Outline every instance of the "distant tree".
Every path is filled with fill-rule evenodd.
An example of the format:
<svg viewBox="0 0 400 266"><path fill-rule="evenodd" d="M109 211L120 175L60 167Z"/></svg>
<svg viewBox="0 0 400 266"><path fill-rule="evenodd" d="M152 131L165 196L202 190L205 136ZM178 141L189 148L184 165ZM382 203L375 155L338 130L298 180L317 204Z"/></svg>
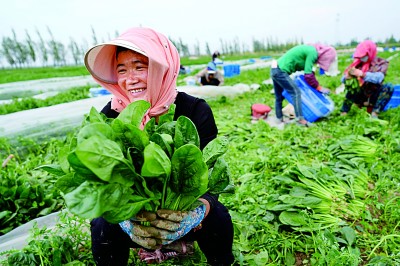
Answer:
<svg viewBox="0 0 400 266"><path fill-rule="evenodd" d="M66 51L65 46L64 44L60 42L56 42L57 46L57 48L59 55L60 59L59 57L59 64L64 65L66 65L67 61L67 55Z"/></svg>
<svg viewBox="0 0 400 266"><path fill-rule="evenodd" d="M182 53L181 49L179 45L179 43L178 43L170 37L168 37L170 40L174 45L177 49L179 54L182 55Z"/></svg>
<svg viewBox="0 0 400 266"><path fill-rule="evenodd" d="M45 66L47 65L48 59L48 52L46 46L46 42L45 44L44 40L41 35L38 29L36 29L36 32L38 36L40 42L38 44L41 55L42 64Z"/></svg>
<svg viewBox="0 0 400 266"><path fill-rule="evenodd" d="M27 64L28 56L28 47L24 44L18 41L15 30L13 29L12 28L13 39L15 52L15 56L16 60L18 63L19 67L21 67L26 64Z"/></svg>
<svg viewBox="0 0 400 266"><path fill-rule="evenodd" d="M246 43L242 43L242 48L241 48L243 53L248 52L250 52L248 45Z"/></svg>
<svg viewBox="0 0 400 266"><path fill-rule="evenodd" d="M385 43L388 44L393 44L397 43L397 41L394 37L393 34L387 39L386 39Z"/></svg>
<svg viewBox="0 0 400 266"><path fill-rule="evenodd" d="M92 39L93 45L99 44L98 43L98 42L95 31L92 25L91 27L92 35Z"/></svg>
<svg viewBox="0 0 400 266"><path fill-rule="evenodd" d="M264 44L260 41L253 38L252 42L253 44L253 51L256 52L260 52L265 51L265 49Z"/></svg>
<svg viewBox="0 0 400 266"><path fill-rule="evenodd" d="M84 40L83 38L82 43L80 47L81 47L82 54L84 54L89 48L89 44L87 40L85 38Z"/></svg>
<svg viewBox="0 0 400 266"><path fill-rule="evenodd" d="M6 60L12 67L15 65L14 52L13 41L11 38L7 37L3 37L2 40L2 53L0 54L4 55L4 56Z"/></svg>
<svg viewBox="0 0 400 266"><path fill-rule="evenodd" d="M205 49L205 51L207 55L211 55L212 54L209 46L208 42L206 42Z"/></svg>
<svg viewBox="0 0 400 266"><path fill-rule="evenodd" d="M36 61L36 57L35 46L36 46L30 35L27 30L25 31L26 35L26 40L28 48L29 54L31 61L35 63Z"/></svg>
<svg viewBox="0 0 400 266"><path fill-rule="evenodd" d="M194 53L197 57L198 56L201 54L200 51L200 45L198 40L196 40L196 43L194 45Z"/></svg>
<svg viewBox="0 0 400 266"><path fill-rule="evenodd" d="M83 52L79 47L77 43L75 42L73 38L70 38L70 42L68 46L71 51L72 57L75 65L79 65L82 62Z"/></svg>
<svg viewBox="0 0 400 266"><path fill-rule="evenodd" d="M352 38L349 44L351 47L357 46L358 42L359 43L357 39L353 38L353 40Z"/></svg>
<svg viewBox="0 0 400 266"><path fill-rule="evenodd" d="M233 40L232 51L232 52L236 54L240 54L241 53L240 48L240 42L238 37L237 37Z"/></svg>
<svg viewBox="0 0 400 266"><path fill-rule="evenodd" d="M182 39L180 38L178 42L174 42L172 41L175 46L176 46L178 51L181 56L185 56L186 57L190 56L190 54L189 50L188 45L183 43Z"/></svg>
<svg viewBox="0 0 400 266"><path fill-rule="evenodd" d="M229 49L228 46L224 40L220 39L220 43L222 54L227 54L229 53Z"/></svg>
<svg viewBox="0 0 400 266"><path fill-rule="evenodd" d="M49 27L47 27L49 35L50 35L50 41L48 41L48 45L52 54L53 60L53 64L56 65L60 65L64 64L65 66L65 52L64 45L61 43L56 41Z"/></svg>

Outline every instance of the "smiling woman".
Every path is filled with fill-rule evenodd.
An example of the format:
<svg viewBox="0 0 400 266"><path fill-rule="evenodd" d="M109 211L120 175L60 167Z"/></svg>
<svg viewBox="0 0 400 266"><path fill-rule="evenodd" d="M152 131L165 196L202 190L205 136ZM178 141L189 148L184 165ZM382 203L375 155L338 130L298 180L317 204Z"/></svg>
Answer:
<svg viewBox="0 0 400 266"><path fill-rule="evenodd" d="M202 99L197 98L176 90L176 83L180 66L180 60L177 49L165 36L151 29L145 28L132 28L114 40L91 48L85 56L85 64L89 71L97 82L113 94L112 99L101 111L109 118L126 117L123 111L131 108L136 114L139 110L130 103L137 104L141 99L150 103L139 123L142 129L151 121L162 121L162 115L169 113L172 105L175 109L172 120L179 121L184 116L190 119L198 131L200 150L217 137L218 132L212 111L208 104ZM149 250L155 250L159 253L168 250L168 245L177 243L180 245L189 242L197 241L200 248L210 265L230 265L235 261L232 253L233 235L233 227L230 215L226 207L218 201L218 196L209 192L202 192L202 196L197 200L198 206L186 214L181 223L184 229L172 229L169 235L174 236L166 243L164 238L160 243L160 238L163 234L160 226L156 225L148 226L154 233L150 235L142 235L136 224L129 219L119 223L113 223L104 215L92 220L91 225L93 257L97 265L127 265L130 247L143 247ZM187 160L188 153L182 155ZM161 219L163 223L169 219ZM137 221L137 216L131 218ZM154 164L149 169L154 168Z"/></svg>

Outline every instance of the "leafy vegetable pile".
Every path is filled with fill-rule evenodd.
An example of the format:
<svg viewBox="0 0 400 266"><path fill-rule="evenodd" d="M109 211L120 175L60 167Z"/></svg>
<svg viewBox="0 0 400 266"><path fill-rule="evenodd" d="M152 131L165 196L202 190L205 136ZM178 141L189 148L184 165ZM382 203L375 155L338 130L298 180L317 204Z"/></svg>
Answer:
<svg viewBox="0 0 400 266"><path fill-rule="evenodd" d="M42 184L39 176L32 177L27 175L20 175L20 173L11 171L6 175L0 172L0 192L1 196L0 201L0 236L14 229L15 225L18 224L27 222L33 218L49 214L53 211L62 206L62 200L58 200L58 193L47 190Z"/></svg>
<svg viewBox="0 0 400 266"><path fill-rule="evenodd" d="M271 177L270 185L275 188L274 192L267 196L265 208L269 220L277 216L280 222L298 231L315 231L336 226L343 226L348 221L354 221L360 218L366 207L365 200L371 193L370 189L374 188L374 181L369 175L367 170L361 166L366 162L373 162L382 147L367 137L350 135L330 145L325 149L338 161L332 162L315 162L311 164L296 162L275 176Z"/></svg>
<svg viewBox="0 0 400 266"><path fill-rule="evenodd" d="M332 151L333 155L340 159L349 160L355 163L360 162L367 160L368 161L372 161L376 159L379 149L379 145L367 137L350 135L345 137L329 147L329 150Z"/></svg>
<svg viewBox="0 0 400 266"><path fill-rule="evenodd" d="M355 220L360 217L365 207L364 200L369 193L368 186L372 181L367 174L355 170L350 164L339 163L328 167L322 164L309 167L297 165L288 169L284 176L278 176L273 178L273 182L277 182L281 187L278 193L270 196L267 209L279 213L279 219L282 224L289 225L295 230L304 231L313 231L337 225L346 225L345 220Z"/></svg>
<svg viewBox="0 0 400 266"><path fill-rule="evenodd" d="M360 88L359 82L357 78L353 78L349 79L346 79L345 82L345 89L351 93L353 94L358 92Z"/></svg>
<svg viewBox="0 0 400 266"><path fill-rule="evenodd" d="M228 140L222 136L211 141L201 152L199 135L193 122L185 116L180 116L177 121L173 121L175 106L171 106L168 112L160 117L157 125L153 117L142 130L140 127L143 117L151 105L145 101L136 101L123 110L116 119L107 118L92 108L87 118L80 129L74 136L70 144L59 153L59 165L46 165L41 168L60 177L55 184L61 191L68 209L73 213L83 218L92 219L100 216L113 223L117 223L131 218L137 214L140 210L155 211L159 208L175 210L187 210L192 208L199 197L207 192L215 194L233 191L233 187L230 181L230 173L228 165L223 157L227 149Z"/></svg>

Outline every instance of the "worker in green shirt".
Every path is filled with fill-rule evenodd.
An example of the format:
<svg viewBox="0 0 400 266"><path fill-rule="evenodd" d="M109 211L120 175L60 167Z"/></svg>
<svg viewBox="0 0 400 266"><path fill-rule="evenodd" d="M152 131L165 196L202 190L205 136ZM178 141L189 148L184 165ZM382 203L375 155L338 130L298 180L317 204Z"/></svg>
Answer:
<svg viewBox="0 0 400 266"><path fill-rule="evenodd" d="M326 94L331 93L329 89L321 87L319 83L316 79L313 70L314 64L318 64L320 68L329 73L329 70L336 58L336 49L330 46L319 44L312 44L310 45L299 45L292 48L276 61L274 61L271 67L271 76L273 83L275 95L275 110L277 119L283 122L282 103L284 98L283 94L283 90L286 90L290 95L292 99L297 122L299 125L306 126L310 125L308 121L304 119L301 104L301 93L300 89L290 77L291 74L297 71L304 71L304 77L306 82L312 87L316 89L320 92Z"/></svg>

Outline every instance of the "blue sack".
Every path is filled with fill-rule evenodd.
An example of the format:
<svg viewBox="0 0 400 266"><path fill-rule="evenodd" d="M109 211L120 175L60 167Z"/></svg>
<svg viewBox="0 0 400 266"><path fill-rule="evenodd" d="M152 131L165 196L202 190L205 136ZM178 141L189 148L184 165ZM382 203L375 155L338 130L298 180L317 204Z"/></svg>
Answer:
<svg viewBox="0 0 400 266"><path fill-rule="evenodd" d="M396 85L395 84L393 93L389 101L384 108L383 111L385 111L392 108L396 108L396 107L400 106L400 85Z"/></svg>
<svg viewBox="0 0 400 266"><path fill-rule="evenodd" d="M298 75L294 77L294 81L301 91L301 98L303 115L305 119L309 122L314 122L320 118L328 116L334 109L334 102L330 98L330 97L325 95L308 85L304 78L304 75ZM285 89L283 92L283 96L293 105L292 99L289 93Z"/></svg>

